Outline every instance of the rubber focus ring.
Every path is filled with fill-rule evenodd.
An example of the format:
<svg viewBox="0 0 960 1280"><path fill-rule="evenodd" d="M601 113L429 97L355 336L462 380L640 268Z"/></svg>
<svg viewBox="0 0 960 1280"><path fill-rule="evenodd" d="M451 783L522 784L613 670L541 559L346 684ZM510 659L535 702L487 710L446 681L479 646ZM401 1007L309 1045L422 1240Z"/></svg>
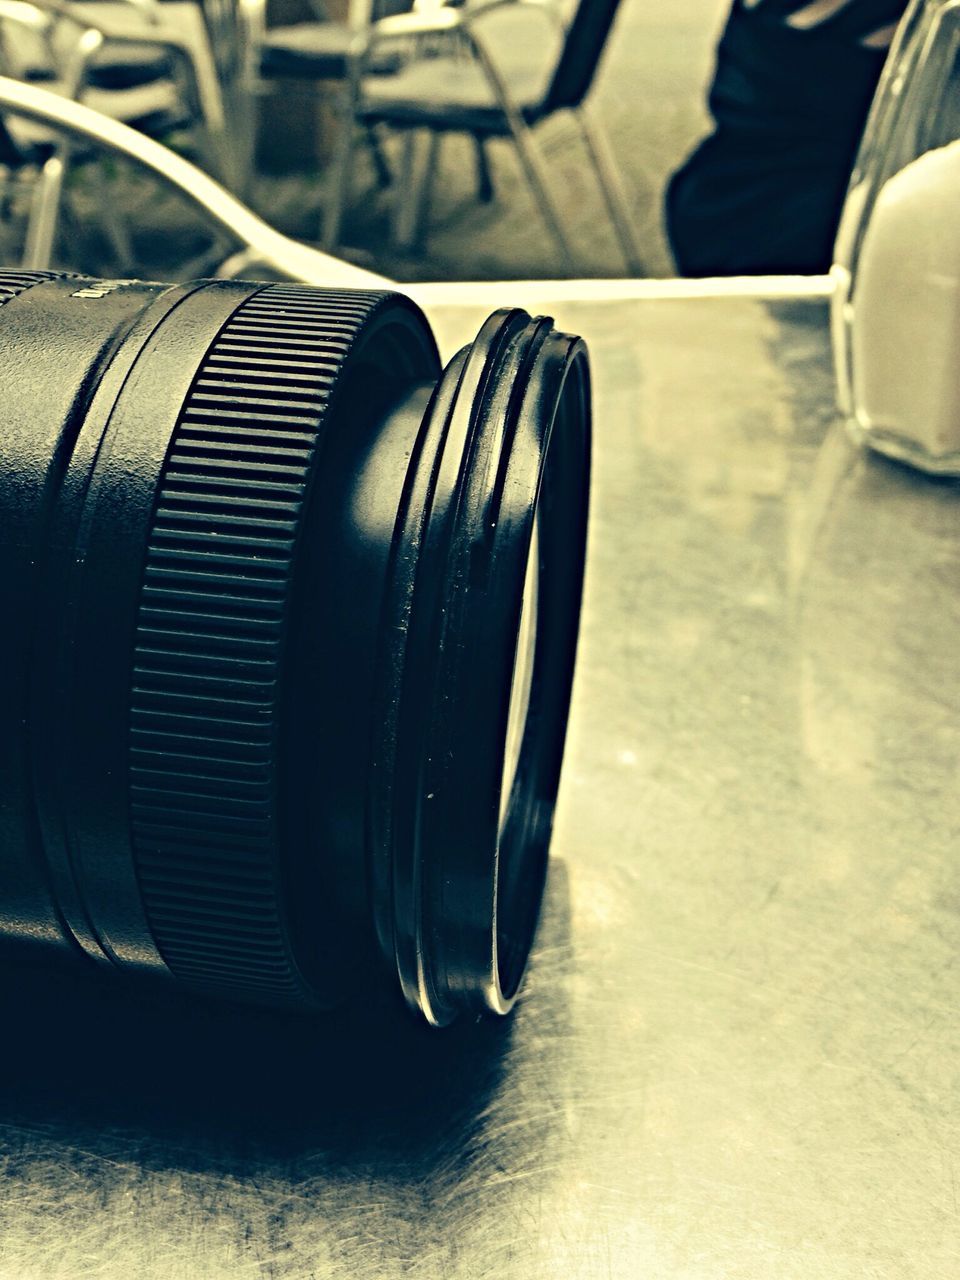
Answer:
<svg viewBox="0 0 960 1280"><path fill-rule="evenodd" d="M177 422L158 487L139 603L133 666L129 760L133 852L145 910L158 950L174 975L196 987L297 1005L314 1002L295 959L282 903L278 760L281 674L298 539L314 458L331 395L360 333L388 294L341 293L291 285L265 287L239 306L207 351Z"/></svg>

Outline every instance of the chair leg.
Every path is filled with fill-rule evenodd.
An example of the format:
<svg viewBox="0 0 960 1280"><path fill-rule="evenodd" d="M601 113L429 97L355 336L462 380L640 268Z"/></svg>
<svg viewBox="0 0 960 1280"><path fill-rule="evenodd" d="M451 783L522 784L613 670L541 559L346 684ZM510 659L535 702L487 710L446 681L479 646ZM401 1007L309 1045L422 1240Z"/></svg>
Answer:
<svg viewBox="0 0 960 1280"><path fill-rule="evenodd" d="M611 149L606 132L582 105L574 113L603 195L612 224L629 271L633 275L642 277L646 274L634 221L616 161Z"/></svg>
<svg viewBox="0 0 960 1280"><path fill-rule="evenodd" d="M4 260L13 261L12 249L11 225L15 221L17 180L21 175L4 165L0 167L0 252Z"/></svg>
<svg viewBox="0 0 960 1280"><path fill-rule="evenodd" d="M440 151L442 134L433 130L407 130L404 136L403 167L394 209L393 239L395 248L409 252L422 247L425 237ZM421 145L426 133L426 149Z"/></svg>
<svg viewBox="0 0 960 1280"><path fill-rule="evenodd" d="M206 161L212 171L228 188L245 194L250 176L246 169L247 149L244 133L249 126L247 121L235 121L238 130L235 135L227 128L224 95L205 26L202 39L185 44L178 50L192 84L202 121L203 145Z"/></svg>
<svg viewBox="0 0 960 1280"><path fill-rule="evenodd" d="M255 164L260 104L260 97L256 87L233 85L229 87L229 108L231 121L229 151L233 185L228 184L229 189L241 200L250 201L256 170Z"/></svg>
<svg viewBox="0 0 960 1280"><path fill-rule="evenodd" d="M94 165L100 205L100 211L104 228L109 238L119 272L126 273L133 269L135 258L127 224L117 208L103 164L95 161Z"/></svg>
<svg viewBox="0 0 960 1280"><path fill-rule="evenodd" d="M526 180L540 209L542 217L560 252L568 273L575 274L575 256L563 226L562 217L550 191L548 174L538 146L519 108L512 100L507 83L498 70L486 46L474 29L468 32L470 43L499 106L516 148Z"/></svg>
<svg viewBox="0 0 960 1280"><path fill-rule="evenodd" d="M393 183L393 174L377 133L373 126L366 126L365 139L373 161L376 175L377 185L382 190L388 188Z"/></svg>
<svg viewBox="0 0 960 1280"><path fill-rule="evenodd" d="M418 251L424 243L430 219L430 207L433 202L434 189L436 182L436 167L439 163L440 155L440 144L443 140L443 134L430 129L424 162L413 169L413 183L411 209L413 217L405 247Z"/></svg>
<svg viewBox="0 0 960 1280"><path fill-rule="evenodd" d="M441 132L431 131L424 170L420 178L417 203L416 236L414 247L421 249L425 241L430 216L443 136Z"/></svg>
<svg viewBox="0 0 960 1280"><path fill-rule="evenodd" d="M477 181L477 199L483 203L491 203L495 197L495 189L484 140L479 135L473 135L473 139Z"/></svg>
<svg viewBox="0 0 960 1280"><path fill-rule="evenodd" d="M575 275L576 258L570 241L563 227L562 216L550 191L548 174L538 146L529 128L522 121L510 119L511 132L527 182L539 207L545 223L556 244L568 272Z"/></svg>
<svg viewBox="0 0 960 1280"><path fill-rule="evenodd" d="M32 194L22 265L27 269L46 269L50 266L59 219L65 174L68 162L69 148L62 145L42 166Z"/></svg>
<svg viewBox="0 0 960 1280"><path fill-rule="evenodd" d="M328 252L333 253L339 244L342 226L349 190L349 183L356 131L353 94L349 94L343 102L338 121L339 125L334 154L330 168L330 183L322 222L321 239L322 247Z"/></svg>
<svg viewBox="0 0 960 1280"><path fill-rule="evenodd" d="M399 172L396 183L391 220L391 248L400 250L409 236L409 228L414 216L412 209L414 201L414 171L417 140L417 130L407 129L401 134L401 151Z"/></svg>

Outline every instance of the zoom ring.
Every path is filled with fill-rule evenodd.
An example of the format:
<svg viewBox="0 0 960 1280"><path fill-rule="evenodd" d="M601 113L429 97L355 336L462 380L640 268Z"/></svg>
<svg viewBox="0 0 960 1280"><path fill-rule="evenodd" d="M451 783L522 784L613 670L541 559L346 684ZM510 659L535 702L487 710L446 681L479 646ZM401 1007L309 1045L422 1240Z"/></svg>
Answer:
<svg viewBox="0 0 960 1280"><path fill-rule="evenodd" d="M205 356L177 422L161 477L145 563L135 642L130 749L131 818L134 855L146 912L158 948L171 971L181 979L226 993L301 1004L308 993L291 954L281 903L277 770L281 668L298 536L309 475L330 397L354 340L383 297L279 285L260 290L237 309Z"/></svg>

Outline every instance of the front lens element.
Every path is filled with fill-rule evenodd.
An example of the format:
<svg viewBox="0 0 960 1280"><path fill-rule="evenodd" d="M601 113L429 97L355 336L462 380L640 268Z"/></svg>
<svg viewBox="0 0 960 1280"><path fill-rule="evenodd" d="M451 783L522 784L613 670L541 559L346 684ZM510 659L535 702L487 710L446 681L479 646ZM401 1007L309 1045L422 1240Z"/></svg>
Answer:
<svg viewBox="0 0 960 1280"><path fill-rule="evenodd" d="M500 802L500 831L502 835L509 810L519 764L530 704L538 630L539 565L540 561L538 522L534 522L523 589L515 662L510 694L504 757L504 768Z"/></svg>

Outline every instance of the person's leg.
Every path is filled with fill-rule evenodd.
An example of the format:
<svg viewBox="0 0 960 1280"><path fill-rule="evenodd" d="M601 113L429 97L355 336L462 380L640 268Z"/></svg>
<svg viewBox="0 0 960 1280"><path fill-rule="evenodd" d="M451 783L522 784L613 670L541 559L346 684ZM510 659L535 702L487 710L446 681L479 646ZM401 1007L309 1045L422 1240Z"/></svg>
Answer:
<svg viewBox="0 0 960 1280"><path fill-rule="evenodd" d="M904 6L904 0L762 0L752 4L736 0L720 43L709 103L717 127L673 176L666 193L666 225L678 269L685 276L825 271L829 265L833 239L859 138L882 65L891 22Z"/></svg>

